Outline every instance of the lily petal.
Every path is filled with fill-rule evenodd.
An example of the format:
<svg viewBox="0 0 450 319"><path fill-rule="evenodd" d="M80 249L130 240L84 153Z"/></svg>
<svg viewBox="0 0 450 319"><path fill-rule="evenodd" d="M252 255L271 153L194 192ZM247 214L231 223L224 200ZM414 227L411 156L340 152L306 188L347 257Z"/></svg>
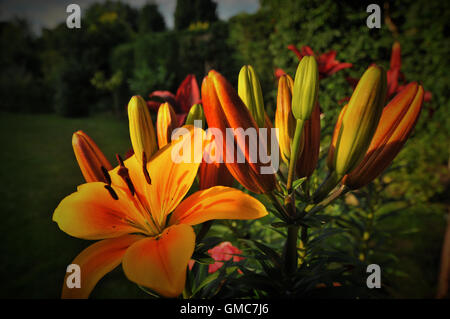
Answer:
<svg viewBox="0 0 450 319"><path fill-rule="evenodd" d="M148 171L151 179L151 185L147 185L148 189L147 194L150 205L150 209L155 219L162 225L168 214L172 212L185 196L195 180L196 175L201 162L201 155L204 149L204 130L191 126L184 126L185 130L189 127L189 136L184 135L180 140L175 140L157 153L150 161L147 166ZM172 155L178 150L189 150L191 155L183 154L183 160L179 163L174 162ZM199 158L194 158L200 156Z"/></svg>
<svg viewBox="0 0 450 319"><path fill-rule="evenodd" d="M201 99L200 98L200 90L196 79L194 74L188 74L179 87L176 94L176 99L183 113L188 113L192 105L200 103Z"/></svg>
<svg viewBox="0 0 450 319"><path fill-rule="evenodd" d="M177 138L154 154L150 160L144 168L136 158L136 154L123 162L128 170L130 178L134 185L140 200L155 222L159 225L163 226L167 215L174 210L184 197L194 182L201 160L201 156L205 147L204 132L202 129L191 126L183 126L184 131L181 138ZM129 194L127 186L120 176L117 174L119 167L117 167L110 172L112 181L112 185L120 189ZM172 154L186 149L190 150L190 154L183 155L183 161L179 163L173 161ZM147 182L146 175L148 173L149 180Z"/></svg>
<svg viewBox="0 0 450 319"><path fill-rule="evenodd" d="M98 281L120 264L123 256L128 247L144 237L137 235L126 235L118 238L102 240L91 245L85 249L73 260L72 264L75 264L79 266L81 271L80 278L81 281L80 288L68 288L67 283L67 279L71 273L66 274L64 281L62 292L62 299L81 299L88 298Z"/></svg>
<svg viewBox="0 0 450 319"><path fill-rule="evenodd" d="M170 219L170 225L182 223L190 225L194 225L202 223L209 220L218 219L235 219L244 220L261 218L268 214L263 204L253 197L239 190L233 188L221 186L216 186L206 190L198 191L184 200L176 209Z"/></svg>
<svg viewBox="0 0 450 319"><path fill-rule="evenodd" d="M130 233L140 232L147 233L148 231L145 225L145 220L142 214L137 210L132 201L127 198L129 195L122 189L118 187L112 188L118 197L116 201L105 187L106 184L99 182L94 182L78 186L77 192L73 193L62 200L56 209L53 215L53 221L57 222L60 229L70 235L78 238L94 240L101 239L118 237Z"/></svg>
<svg viewBox="0 0 450 319"><path fill-rule="evenodd" d="M122 264L125 273L128 279L138 284L149 288L166 297L176 297L183 291L185 284L187 265L193 253L195 244L195 234L191 226L185 225L177 225L165 229L161 236L143 239L133 244L125 253Z"/></svg>

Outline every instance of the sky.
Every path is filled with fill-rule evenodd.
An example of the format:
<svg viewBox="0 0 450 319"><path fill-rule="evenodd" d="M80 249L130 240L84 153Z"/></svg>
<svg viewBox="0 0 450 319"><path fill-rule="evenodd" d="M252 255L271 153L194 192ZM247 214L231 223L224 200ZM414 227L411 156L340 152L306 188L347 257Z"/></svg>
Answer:
<svg viewBox="0 0 450 319"><path fill-rule="evenodd" d="M65 21L68 15L66 8L69 4L74 3L80 5L82 12L91 4L95 2L102 2L105 0L71 0L67 1L63 0L0 0L0 21L8 20L16 16L28 19L34 31L39 34L42 27L52 28L59 23ZM225 20L239 13L245 12L250 13L256 12L259 7L259 0L214 0L218 4L217 11L219 18ZM129 4L134 7L141 7L148 2L153 2L157 4L169 28L173 28L173 15L175 8L176 0L123 0L121 1Z"/></svg>

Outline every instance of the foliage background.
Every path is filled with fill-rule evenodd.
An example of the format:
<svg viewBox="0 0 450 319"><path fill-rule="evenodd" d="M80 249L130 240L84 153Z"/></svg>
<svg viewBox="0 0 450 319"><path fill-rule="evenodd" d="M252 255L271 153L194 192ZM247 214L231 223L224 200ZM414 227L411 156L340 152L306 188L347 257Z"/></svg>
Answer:
<svg viewBox="0 0 450 319"><path fill-rule="evenodd" d="M322 121L322 146L325 153L340 107L339 100L352 94L344 76L358 77L373 61L388 68L392 43L398 39L402 48L402 69L408 81L420 81L432 95L432 100L426 104L411 138L388 172L372 185L333 206L327 213L342 216L344 229L363 229L338 236L332 243L359 258L364 252L366 260L386 260L390 285L385 297L433 297L436 289L443 234L449 209L449 141L450 131L449 66L450 46L449 37L450 5L444 1L420 0L387 1L382 3L383 21L381 29L368 29L365 24L367 3L350 1L261 0L261 8L254 14L240 14L227 21L218 20L213 2L197 1L193 15L182 9L186 2L180 0L175 15L175 30L168 30L156 5L149 4L138 10L124 3L110 1L90 6L83 19L83 29L68 30L64 24L45 30L39 38L32 33L26 21L0 22L0 97L2 158L0 168L2 186L3 214L0 276L4 287L0 293L4 297L58 297L66 265L88 243L71 238L59 231L51 216L58 202L83 182L70 146L71 134L78 129L84 130L95 139L112 161L115 153L125 153L129 148L125 107L132 94L146 96L155 89L174 92L187 73L194 73L200 83L206 72L214 67L236 85L239 68L245 64L253 64L260 78L268 114L274 115L276 87L274 69L278 66L293 75L298 62L297 57L285 47L290 44L311 46L317 54L336 49L338 61L354 63L352 67L321 81L319 100L325 116ZM146 297L144 293L124 279L120 269L107 276L94 291L93 297ZM225 232L223 237L235 243L239 236L232 232ZM370 213L380 216L389 212L389 217L374 221ZM354 216L360 225L349 226L349 217ZM213 233L222 230L219 225L213 228ZM371 240L365 239L368 228Z"/></svg>

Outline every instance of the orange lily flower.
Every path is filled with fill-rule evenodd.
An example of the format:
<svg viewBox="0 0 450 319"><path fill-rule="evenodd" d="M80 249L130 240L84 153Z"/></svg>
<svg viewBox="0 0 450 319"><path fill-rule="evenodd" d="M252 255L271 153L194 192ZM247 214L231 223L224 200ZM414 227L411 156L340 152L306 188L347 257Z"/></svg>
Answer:
<svg viewBox="0 0 450 319"><path fill-rule="evenodd" d="M316 105L311 115L310 119L306 120L304 126L302 136L302 149L297 162L296 171L298 178L307 177L311 176L315 169L318 161L320 148L320 108L317 102Z"/></svg>
<svg viewBox="0 0 450 319"><path fill-rule="evenodd" d="M112 166L111 165L95 142L86 134L80 130L73 134L72 139L72 144L75 155L81 171L87 183L88 182L106 182L104 175L102 171L102 167L107 170L111 170Z"/></svg>
<svg viewBox="0 0 450 319"><path fill-rule="evenodd" d="M196 192L183 200L194 180L200 163L188 158L180 163L175 163L172 159L172 152L183 148L183 157L185 148L193 150L194 130L192 125L181 140L176 140L159 151L149 160L138 160L135 155L124 161L119 158L120 165L109 172L104 172L108 183L97 182L84 184L78 187L78 191L64 198L54 212L53 218L61 230L74 237L91 240L100 240L84 250L72 263L81 266L81 288L69 288L64 284L62 298L87 298L98 281L106 274L122 263L123 270L128 279L142 286L149 288L166 297L177 297L182 291L185 284L187 266L194 250L195 242L195 233L191 226L213 219L253 219L265 216L267 212L265 208L258 200L236 189L219 186Z"/></svg>
<svg viewBox="0 0 450 319"><path fill-rule="evenodd" d="M157 128L157 133L158 145L160 149L170 142L171 136L173 130L178 127L178 121L177 116L175 112L170 104L166 102L166 103L161 104L158 110L156 126Z"/></svg>
<svg viewBox="0 0 450 319"><path fill-rule="evenodd" d="M421 86L414 82L408 85L404 90L395 96L388 105L384 107L379 124L369 147L363 160L351 173L346 175L343 180L344 184L353 189L359 188L368 184L384 171L387 168L404 145L416 123L419 116L424 98L424 90Z"/></svg>
<svg viewBox="0 0 450 319"><path fill-rule="evenodd" d="M257 193L264 193L269 192L274 189L276 180L274 174L262 174L260 169L263 164L258 161L250 164L249 143L239 143L238 140L245 141L245 135L241 138L235 137L233 146L227 146L227 142L225 136L226 128L241 128L245 131L249 128L255 128L257 133L259 129L248 109L238 95L236 91L226 79L221 74L214 70L211 70L203 81L201 89L205 115L209 127L217 128L221 130L223 134L223 154L226 154L227 147L234 147L235 151L239 149L245 157L244 163L231 162L225 161L229 172L245 187L251 191Z"/></svg>

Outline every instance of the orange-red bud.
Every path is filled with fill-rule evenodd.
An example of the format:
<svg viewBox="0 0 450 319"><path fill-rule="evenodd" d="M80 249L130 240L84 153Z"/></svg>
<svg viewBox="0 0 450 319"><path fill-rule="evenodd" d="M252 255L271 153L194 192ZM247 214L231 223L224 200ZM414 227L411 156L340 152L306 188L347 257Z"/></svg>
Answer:
<svg viewBox="0 0 450 319"><path fill-rule="evenodd" d="M339 130L335 130L332 145L330 149L330 155L328 163L331 170L340 180L346 174L352 170L359 164L368 148L373 137L381 115L386 95L386 74L382 68L375 66L371 66L366 71L361 78L349 101L345 111L340 119Z"/></svg>
<svg viewBox="0 0 450 319"><path fill-rule="evenodd" d="M111 170L112 166L111 165L95 142L86 134L80 130L73 134L72 139L72 144L75 155L81 171L87 183L88 182L107 182L106 178L103 173L101 168L102 166L107 170Z"/></svg>
<svg viewBox="0 0 450 319"><path fill-rule="evenodd" d="M220 163L213 161L209 163L203 160L200 166L199 171L199 189L205 189L216 186L230 186L234 183L234 178L229 172L225 164L226 163ZM216 149L215 143L216 142L212 141L205 146L204 155L206 152L209 154L210 158L214 158Z"/></svg>
<svg viewBox="0 0 450 319"><path fill-rule="evenodd" d="M296 171L298 178L311 176L317 165L318 160L319 156L320 146L320 108L317 102L309 120L306 120L304 126L302 134L302 150L297 162Z"/></svg>
<svg viewBox="0 0 450 319"><path fill-rule="evenodd" d="M420 113L423 101L424 91L422 87L416 83L410 83L407 87L394 97L391 101L383 110L380 121L373 138L364 158L358 166L349 174L345 176L343 183L353 189L359 188L369 183L385 170L399 152L409 136L416 123Z"/></svg>
<svg viewBox="0 0 450 319"><path fill-rule="evenodd" d="M211 70L203 81L201 90L205 116L209 127L220 129L223 135L223 140L222 140L224 160L229 171L243 186L255 193L265 193L273 190L276 182L274 174L261 174L261 167L265 166L257 160L255 164L250 162L249 144L246 140L245 136L240 136L240 131L235 131L236 136L234 136L233 145L228 145L226 138L226 128L241 129L245 131L249 128L254 128L258 133L258 126L245 105L229 82L217 71ZM230 161L225 160L227 149L233 148L233 153L241 152L245 158L244 163L238 163L236 160Z"/></svg>
<svg viewBox="0 0 450 319"><path fill-rule="evenodd" d="M291 152L291 144L294 136L296 123L291 110L292 92L294 82L290 76L285 74L279 78L277 98L277 106L275 116L275 127L278 128L278 140L281 156L284 162L289 163Z"/></svg>

